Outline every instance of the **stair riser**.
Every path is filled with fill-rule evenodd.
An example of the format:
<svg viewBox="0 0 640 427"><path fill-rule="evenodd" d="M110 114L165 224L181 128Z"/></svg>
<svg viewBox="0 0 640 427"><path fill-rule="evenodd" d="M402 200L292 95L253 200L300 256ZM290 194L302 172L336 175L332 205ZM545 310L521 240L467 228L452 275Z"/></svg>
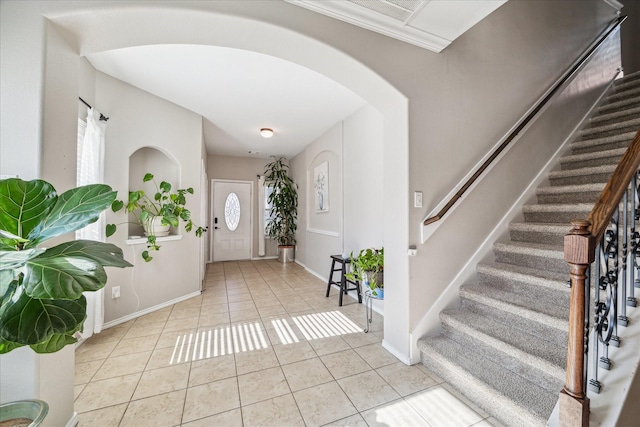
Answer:
<svg viewBox="0 0 640 427"><path fill-rule="evenodd" d="M598 114L604 114L615 113L621 111L623 111L628 108L634 108L640 106L640 97L636 97L632 99L618 100L612 100L608 102L598 109Z"/></svg>
<svg viewBox="0 0 640 427"><path fill-rule="evenodd" d="M569 294L566 282L554 282L546 281L538 284L535 280L519 279L519 276L511 277L507 277L490 272L477 271L478 284L485 286L492 286L507 291L518 293L539 293L554 292L559 300L559 303L568 305L569 299Z"/></svg>
<svg viewBox="0 0 640 427"><path fill-rule="evenodd" d="M597 152L616 149L624 148L628 147L632 139L618 141L583 147L572 147L571 151L573 155L574 154L581 154Z"/></svg>
<svg viewBox="0 0 640 427"><path fill-rule="evenodd" d="M571 221L575 219L586 218L590 212L586 211L574 211L572 212L529 212L524 214L525 220L527 222L559 223L563 223L570 224Z"/></svg>
<svg viewBox="0 0 640 427"><path fill-rule="evenodd" d="M640 114L636 107L632 107L626 106L626 107L614 112L609 112L605 114L600 114L588 120L591 126L603 126L617 123L619 122L631 120L637 118Z"/></svg>
<svg viewBox="0 0 640 427"><path fill-rule="evenodd" d="M612 174L608 173L601 173L599 174L585 175L581 175L568 177L554 178L550 178L550 186L579 185L595 183L606 183Z"/></svg>
<svg viewBox="0 0 640 427"><path fill-rule="evenodd" d="M622 133L631 132L638 129L638 123L628 123L630 124L621 125L613 129L608 129L605 125L600 124L596 127L591 127L579 132L579 134L583 140L613 136L618 135Z"/></svg>
<svg viewBox="0 0 640 427"><path fill-rule="evenodd" d="M568 338L568 331L555 328L546 325L542 325L529 319L524 318L511 313L508 313L494 307L486 305L476 301L467 299L461 299L461 307L471 310L477 313L494 319L503 323L513 325L515 329L523 330L544 340L549 341L551 345L559 346L563 348L567 348Z"/></svg>
<svg viewBox="0 0 640 427"><path fill-rule="evenodd" d="M553 271L568 274L569 268L567 263L561 259L553 259L527 254L522 254L514 252L504 251L499 251L495 251L495 257L497 262L502 262L508 264L518 265L531 268L536 268L542 270Z"/></svg>
<svg viewBox="0 0 640 427"><path fill-rule="evenodd" d="M510 235L512 241L540 243L555 245L563 245L564 241L564 237L570 230L572 226L568 225L565 233L558 233L554 231L533 231L511 230Z"/></svg>
<svg viewBox="0 0 640 427"><path fill-rule="evenodd" d="M564 378L560 378L549 375L545 370L545 366L542 362L538 365L529 364L505 355L502 350L488 345L479 340L475 339L466 333L445 322L443 324L443 332L452 339L466 347L473 348L475 353L488 359L499 363L506 368L528 380L537 384L550 392L556 392L562 388L564 384Z"/></svg>
<svg viewBox="0 0 640 427"><path fill-rule="evenodd" d="M561 160L560 162L562 170L572 170L581 168L608 165L617 165L621 159L622 155L615 155L611 156L606 156L590 159L575 161L566 161Z"/></svg>
<svg viewBox="0 0 640 427"><path fill-rule="evenodd" d="M538 194L537 197L538 203L543 204L550 204L573 203L594 203L596 202L601 192L589 191L591 192L571 193L545 194Z"/></svg>

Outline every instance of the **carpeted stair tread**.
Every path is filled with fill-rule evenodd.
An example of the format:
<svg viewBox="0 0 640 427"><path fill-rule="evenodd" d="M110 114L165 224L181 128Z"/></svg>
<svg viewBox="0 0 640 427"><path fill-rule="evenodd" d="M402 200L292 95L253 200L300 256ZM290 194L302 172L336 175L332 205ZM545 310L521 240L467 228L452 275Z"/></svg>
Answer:
<svg viewBox="0 0 640 427"><path fill-rule="evenodd" d="M571 229L571 225L568 223L546 223L524 222L513 222L509 224L510 237L512 241L518 241L555 244L563 245L564 237Z"/></svg>
<svg viewBox="0 0 640 427"><path fill-rule="evenodd" d="M629 119L637 117L640 115L640 107L631 107L619 111L600 114L590 119L590 123L593 125L597 125L604 122L610 122L614 120L619 119L625 118Z"/></svg>
<svg viewBox="0 0 640 427"><path fill-rule="evenodd" d="M557 391L562 387L565 376L565 371L567 348L556 346L549 342L500 322L492 318L480 315L471 311L459 308L443 311L440 316L445 330L445 334L461 344L477 349L482 347L481 356L496 361L516 373L532 381L536 381L536 377L548 376L544 384L539 384L550 391Z"/></svg>
<svg viewBox="0 0 640 427"><path fill-rule="evenodd" d="M581 164L598 159L602 159L605 158L609 159L614 158L614 159L622 157L627 148L616 148L618 149L605 150L594 152L576 154L572 154L566 155L560 158L560 163L563 167L567 164L577 163Z"/></svg>
<svg viewBox="0 0 640 427"><path fill-rule="evenodd" d="M628 119L615 122L615 123L593 126L588 127L578 132L582 138L588 138L596 135L605 133L609 134L613 134L625 132L629 129L632 129L640 127L640 118L636 117L628 118Z"/></svg>
<svg viewBox="0 0 640 427"><path fill-rule="evenodd" d="M564 273L546 270L536 269L518 265L495 262L478 263L476 270L479 276L479 280L481 284L487 281L497 281L501 280L521 283L525 286L547 288L556 291L566 292L568 294L570 290L567 285L567 275Z"/></svg>
<svg viewBox="0 0 640 427"><path fill-rule="evenodd" d="M495 287L471 284L460 286L460 297L472 300L503 311L520 316L526 319L534 320L543 324L560 329L564 329L568 328L568 313L567 308L558 303L562 298L562 292L550 292L542 298L538 295L520 294L504 291Z"/></svg>
<svg viewBox="0 0 640 427"><path fill-rule="evenodd" d="M495 242L493 246L496 261L502 263L519 265L524 267L561 272L568 272L568 268L564 259L563 248L562 246L528 242Z"/></svg>
<svg viewBox="0 0 640 427"><path fill-rule="evenodd" d="M627 148L629 146L635 135L634 130L629 132L625 132L615 135L583 140L578 140L570 144L572 154L580 154L602 150L623 148Z"/></svg>
<svg viewBox="0 0 640 427"><path fill-rule="evenodd" d="M468 353L468 349L448 338L443 336L419 339L418 345L422 352L422 359L423 363L448 383L464 393L480 406L493 413L501 422L514 426L544 426L557 400L557 394L552 393L491 361Z"/></svg>
<svg viewBox="0 0 640 427"><path fill-rule="evenodd" d="M548 341L553 345L563 348L567 348L568 338L568 330L561 330L553 326L549 326L513 313L501 310L497 310L493 307L468 299L462 299L460 307L466 310L471 311L480 315L491 318L504 324L510 325L515 331L519 331L533 335L539 339L544 341Z"/></svg>
<svg viewBox="0 0 640 427"><path fill-rule="evenodd" d="M605 114L610 112L617 111L629 107L640 105L640 87L632 91L635 93L631 93L631 96L628 95L622 98L615 100L608 101L608 103L604 104L598 108L598 113Z"/></svg>
<svg viewBox="0 0 640 427"><path fill-rule="evenodd" d="M525 221L537 222L560 223L569 224L572 220L580 218L586 218L591 211L594 205L593 203L567 203L563 204L535 204L523 206L523 210Z"/></svg>

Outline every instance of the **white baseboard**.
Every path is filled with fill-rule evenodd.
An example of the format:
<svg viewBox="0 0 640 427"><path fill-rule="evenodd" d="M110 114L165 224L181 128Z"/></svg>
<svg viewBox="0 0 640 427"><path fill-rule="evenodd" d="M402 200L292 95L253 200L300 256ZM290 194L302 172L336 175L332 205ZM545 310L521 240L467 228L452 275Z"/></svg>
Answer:
<svg viewBox="0 0 640 427"><path fill-rule="evenodd" d="M73 415L69 420L65 426L66 427L75 427L77 426L79 421L78 417L78 413L74 411Z"/></svg>
<svg viewBox="0 0 640 427"><path fill-rule="evenodd" d="M108 322L103 325L103 330L126 322L161 309L200 295L203 292L197 291L169 301L163 303L128 315L118 319Z"/></svg>
<svg viewBox="0 0 640 427"><path fill-rule="evenodd" d="M399 351L395 348L389 344L387 340L383 339L382 343L382 347L384 348L406 365L410 365L412 364L410 359L411 358Z"/></svg>

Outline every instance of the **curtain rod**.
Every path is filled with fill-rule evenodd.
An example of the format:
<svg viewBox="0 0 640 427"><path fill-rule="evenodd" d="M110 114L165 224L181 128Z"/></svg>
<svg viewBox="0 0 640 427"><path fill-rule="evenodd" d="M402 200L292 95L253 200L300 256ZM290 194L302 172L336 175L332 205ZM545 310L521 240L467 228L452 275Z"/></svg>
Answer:
<svg viewBox="0 0 640 427"><path fill-rule="evenodd" d="M93 108L93 107L80 97L79 96L79 100L90 109ZM99 120L104 121L106 121L105 122L109 120L109 117L104 116L101 112Z"/></svg>

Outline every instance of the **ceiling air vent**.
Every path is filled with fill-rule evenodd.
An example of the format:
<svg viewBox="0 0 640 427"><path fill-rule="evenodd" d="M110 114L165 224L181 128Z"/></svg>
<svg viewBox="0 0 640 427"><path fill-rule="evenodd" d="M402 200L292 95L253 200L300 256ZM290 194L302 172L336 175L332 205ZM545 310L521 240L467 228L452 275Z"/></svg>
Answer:
<svg viewBox="0 0 640 427"><path fill-rule="evenodd" d="M390 18L403 22L407 22L412 15L427 3L423 0L347 0L350 2L357 5L374 11L382 14Z"/></svg>
<svg viewBox="0 0 640 427"><path fill-rule="evenodd" d="M351 0L285 0L285 1L308 9L388 36L436 52L440 52L459 36L508 0Z"/></svg>

